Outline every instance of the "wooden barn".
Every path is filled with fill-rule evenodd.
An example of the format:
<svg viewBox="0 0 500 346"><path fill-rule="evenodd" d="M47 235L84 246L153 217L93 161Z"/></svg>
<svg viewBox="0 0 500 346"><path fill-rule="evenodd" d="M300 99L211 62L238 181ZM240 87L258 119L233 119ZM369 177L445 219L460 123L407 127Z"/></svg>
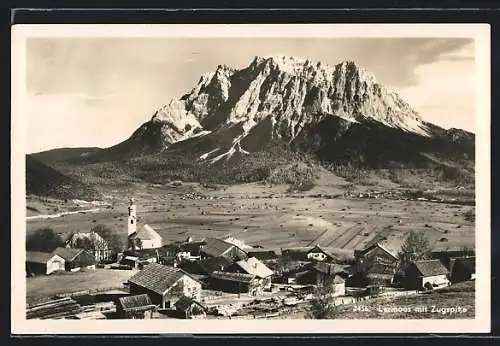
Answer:
<svg viewBox="0 0 500 346"><path fill-rule="evenodd" d="M463 257L453 258L451 261L450 271L451 271L450 277L452 282L459 282L464 281L475 280L475 256L468 257Z"/></svg>
<svg viewBox="0 0 500 346"><path fill-rule="evenodd" d="M414 289L433 290L449 286L450 282L448 278L449 270L440 262L442 261L435 259L437 260L428 260L414 261L406 268L405 273L404 285L409 288Z"/></svg>
<svg viewBox="0 0 500 346"><path fill-rule="evenodd" d="M60 256L56 254L42 252L26 251L26 273L29 275L36 275L43 274L47 275L52 273L56 271L65 270L65 260Z"/></svg>
<svg viewBox="0 0 500 346"><path fill-rule="evenodd" d="M249 274L254 276L261 281L260 286L264 289L269 289L271 286L271 278L273 274L274 274L272 270L267 267L264 263L255 258L252 257L247 259L238 261L234 264L230 271Z"/></svg>
<svg viewBox="0 0 500 346"><path fill-rule="evenodd" d="M191 298L183 296L175 304L176 312L178 317L186 319L190 319L205 318L208 310L206 307L197 301Z"/></svg>
<svg viewBox="0 0 500 346"><path fill-rule="evenodd" d="M254 275L243 273L222 272L218 271L214 271L210 276L209 281L211 289L231 293L248 293L249 296L256 296L262 288L261 284L261 280Z"/></svg>
<svg viewBox="0 0 500 346"><path fill-rule="evenodd" d="M97 262L94 255L83 249L76 249L70 248L58 247L53 252L53 253L65 259L65 267L66 271L77 271L81 269L94 269Z"/></svg>
<svg viewBox="0 0 500 346"><path fill-rule="evenodd" d="M200 254L203 260L205 258L218 257L225 257L231 260L239 260L248 258L247 253L235 245L216 238L206 238L204 241L206 245L202 245L200 249Z"/></svg>
<svg viewBox="0 0 500 346"><path fill-rule="evenodd" d="M152 302L150 298L147 294L139 294L141 295L124 296L119 298L119 303L117 307L117 313L120 318L133 319L151 319L154 311L156 307Z"/></svg>
<svg viewBox="0 0 500 346"><path fill-rule="evenodd" d="M362 250L355 250L354 254L355 260L355 264L352 269L352 276L350 279L350 284L354 286L363 286L370 285L389 286L394 284L398 261L397 251L395 249L391 249L388 245L380 242L376 242Z"/></svg>
<svg viewBox="0 0 500 346"><path fill-rule="evenodd" d="M175 302L183 296L191 297L195 299L200 299L202 286L201 282L190 274L180 269L156 263L150 263L128 280L131 295L148 294L153 304L160 306L162 308L171 308Z"/></svg>

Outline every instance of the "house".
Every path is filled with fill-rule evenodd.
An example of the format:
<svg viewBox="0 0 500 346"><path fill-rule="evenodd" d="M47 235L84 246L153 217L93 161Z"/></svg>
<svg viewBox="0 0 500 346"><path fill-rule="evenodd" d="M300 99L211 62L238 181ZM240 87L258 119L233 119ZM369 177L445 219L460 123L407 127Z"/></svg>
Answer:
<svg viewBox="0 0 500 346"><path fill-rule="evenodd" d="M464 281L475 280L475 256L471 256L469 257L465 257L453 258L451 262L452 264L450 269L451 275L451 282L459 282Z"/></svg>
<svg viewBox="0 0 500 346"><path fill-rule="evenodd" d="M150 263L128 280L131 294L135 295L142 294L148 294L153 304L158 305L162 308L167 308L172 306L180 297L185 296L192 297L196 299L200 299L202 284L197 279L188 273L180 269L156 263Z"/></svg>
<svg viewBox="0 0 500 346"><path fill-rule="evenodd" d="M246 273L254 276L261 281L261 286L265 289L271 288L271 276L274 274L272 270L267 267L264 263L253 257L246 259L235 262L233 267L235 272Z"/></svg>
<svg viewBox="0 0 500 346"><path fill-rule="evenodd" d="M203 305L197 301L191 298L183 296L175 304L177 314L180 318L189 319L204 318L206 317L206 313L208 309Z"/></svg>
<svg viewBox="0 0 500 346"><path fill-rule="evenodd" d="M428 260L414 261L405 269L405 278L404 282L406 287L413 289L422 289L429 290L442 288L450 285L448 278L449 270L440 262L442 261L435 259L437 260Z"/></svg>
<svg viewBox="0 0 500 346"><path fill-rule="evenodd" d="M295 277L294 283L298 284L307 285L321 285L336 276L340 276L342 278L347 278L349 275L345 269L345 266L340 265L326 262L316 262L310 266L308 270L304 271L298 273Z"/></svg>
<svg viewBox="0 0 500 346"><path fill-rule="evenodd" d="M110 258L112 254L112 250L110 249L107 241L97 233L92 231L90 232L80 232L74 233L70 235L66 242L66 247L73 248L79 248L83 242L88 242L92 246L92 251L86 250L93 254L97 261L106 260Z"/></svg>
<svg viewBox="0 0 500 346"><path fill-rule="evenodd" d="M214 271L210 276L209 280L210 286L212 289L230 293L248 293L249 296L255 296L262 290L261 281L254 275L243 273L224 272L218 271Z"/></svg>
<svg viewBox="0 0 500 346"><path fill-rule="evenodd" d="M229 243L217 238L207 238L204 240L205 244L200 247L200 253L202 258L219 257L225 257L232 260L238 260L247 258L248 256L245 251L233 244Z"/></svg>
<svg viewBox="0 0 500 346"><path fill-rule="evenodd" d="M117 256L117 262L121 264L128 265L134 268L140 268L144 265L151 263L157 263L159 255L158 254L157 249L144 249L135 251L127 250Z"/></svg>
<svg viewBox="0 0 500 346"><path fill-rule="evenodd" d="M463 250L459 249L449 249L451 250L441 251L435 251L431 252L430 257L432 259L439 259L450 272L450 274L452 270L451 263L453 258L473 256L475 255L475 251L471 249L472 250L466 250L468 249Z"/></svg>
<svg viewBox="0 0 500 346"><path fill-rule="evenodd" d="M117 312L118 316L122 318L131 319L152 319L152 314L156 307L152 302L150 298L147 294L140 294L138 295L124 296L119 298L119 302Z"/></svg>
<svg viewBox="0 0 500 346"><path fill-rule="evenodd" d="M156 249L162 247L162 237L149 225L145 224L143 227L128 236L130 246L135 249Z"/></svg>
<svg viewBox="0 0 500 346"><path fill-rule="evenodd" d="M231 267L235 263L229 259L225 257L214 257L192 262L184 262L180 264L180 268L191 274L206 275L210 275L216 270L220 271L224 271Z"/></svg>
<svg viewBox="0 0 500 346"><path fill-rule="evenodd" d="M300 282L302 276L308 274L313 265L313 263L309 261L303 261L291 260L280 263L275 270L275 274L273 280L276 282L287 283L291 283L289 284Z"/></svg>
<svg viewBox="0 0 500 346"><path fill-rule="evenodd" d="M26 251L26 272L28 275L37 274L43 274L47 275L60 270L65 271L65 260L60 256L56 254L42 252Z"/></svg>
<svg viewBox="0 0 500 346"><path fill-rule="evenodd" d="M389 286L393 284L395 280L396 271L398 266L398 257L396 249L390 247L387 243L381 242L376 242L360 250L354 250L355 264L352 269L353 273L352 277L350 279L351 285L358 286L365 286L369 284L373 284L385 286Z"/></svg>
<svg viewBox="0 0 500 346"><path fill-rule="evenodd" d="M317 261L330 261L334 260L334 257L324 249L322 248L318 245L317 245L308 251L306 255L307 259Z"/></svg>
<svg viewBox="0 0 500 346"><path fill-rule="evenodd" d="M97 261L93 255L87 251L83 249L77 249L61 247L57 247L52 253L61 257L65 260L65 271L77 271L81 269L95 269L95 265Z"/></svg>

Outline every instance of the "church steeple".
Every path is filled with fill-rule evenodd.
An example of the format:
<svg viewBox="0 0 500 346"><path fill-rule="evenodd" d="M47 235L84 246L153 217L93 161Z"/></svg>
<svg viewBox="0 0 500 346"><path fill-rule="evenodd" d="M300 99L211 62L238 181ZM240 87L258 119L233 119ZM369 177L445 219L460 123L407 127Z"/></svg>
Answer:
<svg viewBox="0 0 500 346"><path fill-rule="evenodd" d="M135 233L137 229L137 222L136 207L134 203L134 198L130 198L129 203L130 203L128 209L128 219L127 224L128 234L130 237L130 235Z"/></svg>

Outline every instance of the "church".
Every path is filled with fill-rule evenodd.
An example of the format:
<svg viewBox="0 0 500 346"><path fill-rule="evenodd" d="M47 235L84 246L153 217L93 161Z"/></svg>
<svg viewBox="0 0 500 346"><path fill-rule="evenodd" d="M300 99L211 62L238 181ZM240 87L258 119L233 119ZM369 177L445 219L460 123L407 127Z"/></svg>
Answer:
<svg viewBox="0 0 500 346"><path fill-rule="evenodd" d="M162 239L160 235L150 226L146 224L141 227L138 227L137 222L137 208L132 197L128 208L128 218L127 222L128 240L129 248L136 250L147 249L153 249L162 247Z"/></svg>

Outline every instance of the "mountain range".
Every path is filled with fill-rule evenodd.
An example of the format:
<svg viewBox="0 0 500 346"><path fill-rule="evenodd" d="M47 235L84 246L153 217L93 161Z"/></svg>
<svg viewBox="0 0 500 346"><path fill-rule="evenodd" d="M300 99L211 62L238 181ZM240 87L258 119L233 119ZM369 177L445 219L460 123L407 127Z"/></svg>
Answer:
<svg viewBox="0 0 500 346"><path fill-rule="evenodd" d="M78 167L83 170L89 167L111 167L141 179L154 180L179 178L201 180L208 175L212 178L225 183L264 180L274 168L292 161L303 161L323 165L346 165L374 169L390 167L461 167L474 161L475 149L475 137L473 133L458 129L445 129L423 120L417 112L395 92L381 85L372 74L352 61L344 61L334 65L293 57L272 56L254 58L247 67L238 70L221 64L212 72L203 74L192 90L175 100L170 101L160 108L126 140L109 148L63 149L31 155L52 167Z"/></svg>

